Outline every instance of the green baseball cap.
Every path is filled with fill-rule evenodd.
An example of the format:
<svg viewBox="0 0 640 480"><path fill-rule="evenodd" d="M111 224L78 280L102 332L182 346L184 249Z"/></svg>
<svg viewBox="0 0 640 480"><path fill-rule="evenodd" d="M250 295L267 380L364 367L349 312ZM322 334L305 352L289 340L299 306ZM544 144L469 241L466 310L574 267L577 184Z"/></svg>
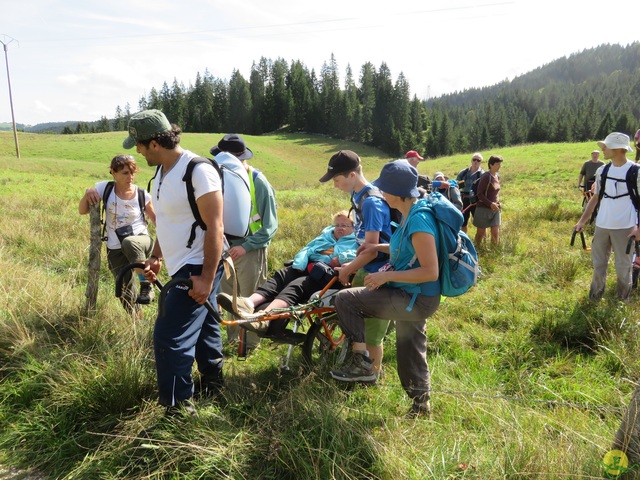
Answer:
<svg viewBox="0 0 640 480"><path fill-rule="evenodd" d="M134 147L138 142L148 140L152 138L156 135L171 130L171 125L162 111L155 109L141 111L135 114L130 119L128 125L129 136L123 142L123 148L130 149Z"/></svg>

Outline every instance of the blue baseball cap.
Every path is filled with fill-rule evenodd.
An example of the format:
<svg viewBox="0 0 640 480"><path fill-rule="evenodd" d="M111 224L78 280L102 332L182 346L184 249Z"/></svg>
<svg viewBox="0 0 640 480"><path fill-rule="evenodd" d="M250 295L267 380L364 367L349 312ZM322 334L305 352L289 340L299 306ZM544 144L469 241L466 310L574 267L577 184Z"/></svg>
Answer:
<svg viewBox="0 0 640 480"><path fill-rule="evenodd" d="M416 169L405 160L398 160L385 164L381 171L379 178L371 183L383 192L400 197L419 197L420 193L417 187L418 173Z"/></svg>

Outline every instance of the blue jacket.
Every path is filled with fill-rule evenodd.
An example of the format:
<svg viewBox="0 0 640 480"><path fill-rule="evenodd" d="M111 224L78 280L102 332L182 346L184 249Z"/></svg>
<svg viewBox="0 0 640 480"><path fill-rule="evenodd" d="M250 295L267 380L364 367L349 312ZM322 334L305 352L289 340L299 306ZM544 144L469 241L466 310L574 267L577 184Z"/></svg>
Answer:
<svg viewBox="0 0 640 480"><path fill-rule="evenodd" d="M358 246L354 234L345 235L337 241L333 235L335 226L328 226L323 229L321 234L311 241L295 255L293 262L292 267L298 270L305 270L309 262L316 262L321 261L328 264L332 258L337 257L341 265L353 260L355 257ZM320 252L333 248L333 255L323 255Z"/></svg>

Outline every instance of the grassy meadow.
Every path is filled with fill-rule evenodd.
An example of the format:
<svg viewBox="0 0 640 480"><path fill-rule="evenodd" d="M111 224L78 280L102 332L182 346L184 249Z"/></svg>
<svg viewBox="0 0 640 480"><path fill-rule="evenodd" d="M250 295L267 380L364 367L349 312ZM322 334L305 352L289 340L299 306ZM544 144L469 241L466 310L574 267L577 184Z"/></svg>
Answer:
<svg viewBox="0 0 640 480"><path fill-rule="evenodd" d="M16 160L12 132L0 133L0 464L35 470L47 478L72 479L522 479L581 479L605 477L602 462L634 389L640 363L638 294L634 292L630 306L615 301L613 268L604 301L593 304L586 299L591 275L590 255L577 244L569 247L572 227L581 214L578 172L596 143L527 145L484 152L485 160L493 153L504 156L501 172L503 213L502 242L498 247L478 246L483 273L478 286L462 297L446 299L428 325L430 367L432 371L432 420L405 418L410 402L401 388L395 370L394 333L386 342L383 378L377 387L347 387L333 383L326 370L303 370L299 349L294 349L290 374L279 368L287 347L264 343L245 360L237 359L232 347L227 347L225 397L220 401L201 401L198 419L168 420L157 405L151 334L157 304L144 309L144 318L133 323L114 296L104 254L97 310L89 317L83 316L89 241L89 217L77 215L77 203L87 187L108 177L108 165L127 134L63 135L19 134L21 160ZM276 269L330 221L332 212L349 207L346 195L319 181L333 152L343 148L353 149L363 157L366 177L372 181L388 158L376 149L320 136L276 134L244 138L255 153L254 165L265 173L277 191L280 228L270 249L270 269ZM452 176L470 163L471 153L423 162L418 170L431 176L438 170ZM182 147L205 155L221 135L183 134ZM135 181L144 187L154 171L137 155L141 170ZM141 438L140 431L153 428L152 438Z"/></svg>

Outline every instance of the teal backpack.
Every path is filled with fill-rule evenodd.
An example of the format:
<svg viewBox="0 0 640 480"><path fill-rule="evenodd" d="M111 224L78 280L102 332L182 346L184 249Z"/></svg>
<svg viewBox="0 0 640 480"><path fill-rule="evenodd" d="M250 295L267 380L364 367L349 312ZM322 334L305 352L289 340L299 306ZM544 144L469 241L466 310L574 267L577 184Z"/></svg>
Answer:
<svg viewBox="0 0 640 480"><path fill-rule="evenodd" d="M440 243L441 247L438 253L440 271L441 295L448 297L453 297L461 295L477 284L477 280L481 271L478 261L478 254L470 238L461 229L463 221L463 215L454 205L438 192L434 192L427 197L429 205L438 226Z"/></svg>
<svg viewBox="0 0 640 480"><path fill-rule="evenodd" d="M433 192L425 197L421 210L429 211L435 219L438 230L438 245L439 276L441 291L441 295L448 297L460 296L476 285L481 270L479 265L477 252L470 238L461 229L463 221L463 215L449 200L438 192ZM410 269L417 259L415 254L409 264L398 270ZM409 292L416 290L416 285L405 284Z"/></svg>

